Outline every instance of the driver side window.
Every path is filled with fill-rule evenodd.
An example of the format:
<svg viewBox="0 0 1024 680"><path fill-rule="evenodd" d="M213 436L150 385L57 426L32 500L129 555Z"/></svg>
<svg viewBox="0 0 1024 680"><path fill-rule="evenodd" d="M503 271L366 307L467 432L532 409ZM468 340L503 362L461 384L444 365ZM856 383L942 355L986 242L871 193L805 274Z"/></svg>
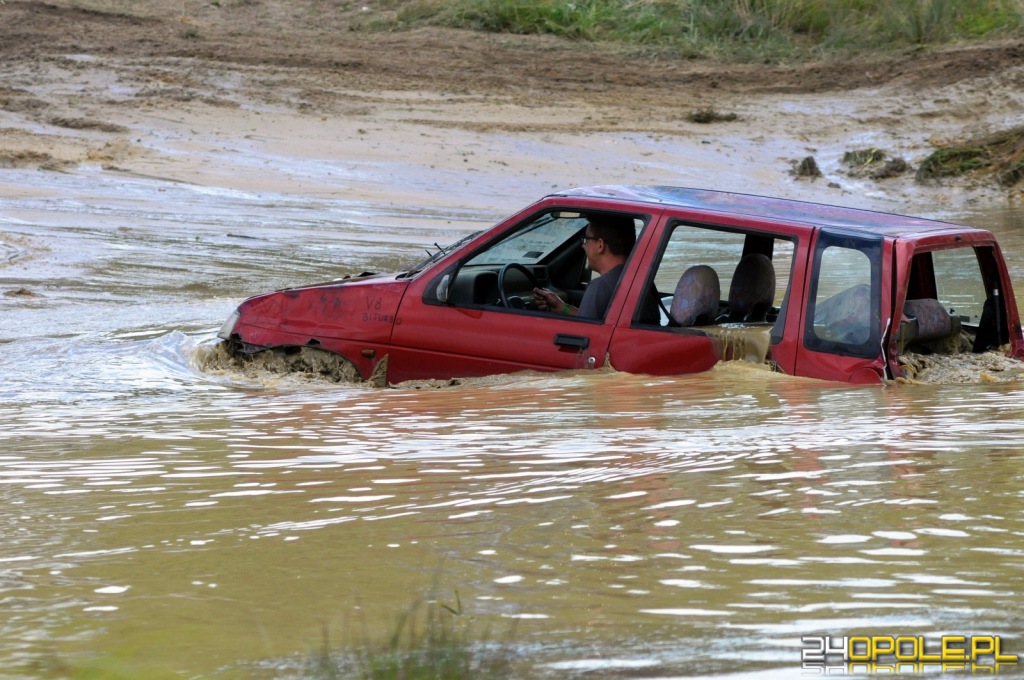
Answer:
<svg viewBox="0 0 1024 680"><path fill-rule="evenodd" d="M508 230L498 238L471 255L453 272L448 275L447 304L461 307L496 307L531 310L540 309L533 288L548 288L570 305L579 306L592 275L581 240L589 223L588 215L576 210L556 210L543 212ZM636 229L642 228L646 220L635 216L621 216L632 220Z"/></svg>

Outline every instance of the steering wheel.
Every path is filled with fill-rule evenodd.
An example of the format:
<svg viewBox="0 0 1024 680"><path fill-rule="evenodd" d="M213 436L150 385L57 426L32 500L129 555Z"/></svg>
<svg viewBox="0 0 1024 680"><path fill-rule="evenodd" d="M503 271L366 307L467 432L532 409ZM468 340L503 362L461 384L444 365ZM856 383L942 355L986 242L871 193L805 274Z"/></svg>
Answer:
<svg viewBox="0 0 1024 680"><path fill-rule="evenodd" d="M506 291L505 284L506 274L510 269L514 269L525 275L530 285L530 290L541 286L532 272L521 264L512 262L503 266L498 273L498 286L501 305L507 307L511 308L510 299ZM522 300L514 296L512 297L520 303L519 308L523 308Z"/></svg>

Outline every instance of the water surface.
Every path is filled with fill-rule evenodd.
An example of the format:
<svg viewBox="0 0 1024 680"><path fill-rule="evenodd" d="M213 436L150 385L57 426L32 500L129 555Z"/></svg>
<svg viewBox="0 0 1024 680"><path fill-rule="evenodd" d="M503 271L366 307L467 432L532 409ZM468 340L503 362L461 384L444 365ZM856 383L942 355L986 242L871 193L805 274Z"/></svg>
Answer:
<svg viewBox="0 0 1024 680"><path fill-rule="evenodd" d="M511 639L523 677L792 676L798 674L802 634L999 634L1012 652L1022 652L1024 569L1024 384L847 386L783 376L738 363L693 376L658 378L603 372L504 376L438 388L420 385L387 389L199 368L221 323L242 297L274 288L411 264L435 241L448 242L504 216L496 213L431 211L305 196L254 194L103 173L4 173L34 190L0 203L1 300L0 473L0 677L31 677L65 665L136 677L300 677L326 633L337 646L386 637L398 615L424 596L461 604L476 626ZM1024 221L1019 211L996 209L954 217L996 230L1015 276L1024 273Z"/></svg>

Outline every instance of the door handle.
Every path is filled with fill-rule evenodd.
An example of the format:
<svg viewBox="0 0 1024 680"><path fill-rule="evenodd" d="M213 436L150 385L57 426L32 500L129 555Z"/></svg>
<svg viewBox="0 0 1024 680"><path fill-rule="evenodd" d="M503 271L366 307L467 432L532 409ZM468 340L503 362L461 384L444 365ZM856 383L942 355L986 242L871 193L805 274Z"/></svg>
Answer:
<svg viewBox="0 0 1024 680"><path fill-rule="evenodd" d="M556 334L554 338L554 344L565 347L575 348L579 350L586 350L589 346L589 338L587 337L567 334Z"/></svg>

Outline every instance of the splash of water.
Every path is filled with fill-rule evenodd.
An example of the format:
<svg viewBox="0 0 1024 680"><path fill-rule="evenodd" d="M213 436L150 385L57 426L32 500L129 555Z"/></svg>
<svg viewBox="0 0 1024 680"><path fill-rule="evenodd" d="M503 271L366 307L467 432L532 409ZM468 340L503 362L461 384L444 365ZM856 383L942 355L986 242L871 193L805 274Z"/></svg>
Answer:
<svg viewBox="0 0 1024 680"><path fill-rule="evenodd" d="M956 384L1015 382L1024 379L1024 362L1011 358L1007 354L1009 346L983 353L929 354L905 353L900 356L900 362L906 373L906 377L896 380L901 383Z"/></svg>
<svg viewBox="0 0 1024 680"><path fill-rule="evenodd" d="M231 351L227 342L218 342L200 345L193 354L192 363L199 370L205 373L233 376L239 374L247 379L263 383L276 380L283 375L314 381L325 381L335 383L359 383L363 381L356 368L350 361L337 354L311 347L304 347L291 351L266 351L250 354Z"/></svg>

